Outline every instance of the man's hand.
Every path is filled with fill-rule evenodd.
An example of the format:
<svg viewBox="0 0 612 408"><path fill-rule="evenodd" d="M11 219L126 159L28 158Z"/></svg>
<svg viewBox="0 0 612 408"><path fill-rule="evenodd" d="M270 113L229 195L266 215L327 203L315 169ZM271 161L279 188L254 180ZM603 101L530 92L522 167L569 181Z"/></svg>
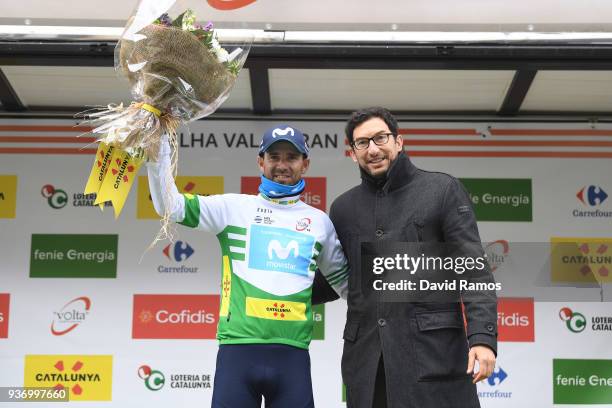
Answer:
<svg viewBox="0 0 612 408"><path fill-rule="evenodd" d="M476 345L470 349L468 357L469 358L468 362L467 373L473 375L473 382L474 384L487 378L493 373L495 367L496 359L492 350L486 346ZM479 371L475 372L474 373L475 361L478 361L479 365Z"/></svg>

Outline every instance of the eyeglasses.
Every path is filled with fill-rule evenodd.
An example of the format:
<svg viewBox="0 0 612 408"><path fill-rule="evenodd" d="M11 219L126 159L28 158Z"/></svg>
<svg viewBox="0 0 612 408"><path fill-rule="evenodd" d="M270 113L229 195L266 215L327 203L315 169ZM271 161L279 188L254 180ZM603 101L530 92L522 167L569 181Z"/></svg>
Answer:
<svg viewBox="0 0 612 408"><path fill-rule="evenodd" d="M371 141L373 141L375 145L380 146L385 145L388 141L390 136L396 136L392 133L381 133L369 138L360 138L352 143L353 147L357 150L363 150L368 149Z"/></svg>

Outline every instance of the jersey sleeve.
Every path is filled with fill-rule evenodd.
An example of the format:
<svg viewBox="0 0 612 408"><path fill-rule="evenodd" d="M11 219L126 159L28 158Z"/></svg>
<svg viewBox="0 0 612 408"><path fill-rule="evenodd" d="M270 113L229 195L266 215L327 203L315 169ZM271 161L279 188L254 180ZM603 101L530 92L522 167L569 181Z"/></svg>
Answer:
<svg viewBox="0 0 612 408"><path fill-rule="evenodd" d="M326 215L324 216L325 230L325 237L317 261L317 265L322 274L330 285L341 298L346 299L348 292L348 286L349 270L348 263L341 245L338 238L334 226Z"/></svg>
<svg viewBox="0 0 612 408"><path fill-rule="evenodd" d="M170 168L170 147L165 136L161 144L158 163L147 162L149 187L154 207L159 216L163 216L167 214L170 220L189 227L198 229L216 234L223 230L227 222L226 218L228 211L230 195L222 195L204 196L179 193Z"/></svg>
<svg viewBox="0 0 612 408"><path fill-rule="evenodd" d="M227 194L207 196L183 194L184 199L185 213L184 219L178 223L182 225L212 233L216 235L224 229L228 223L227 216L231 210L230 205L232 201L232 196L239 196L236 194Z"/></svg>

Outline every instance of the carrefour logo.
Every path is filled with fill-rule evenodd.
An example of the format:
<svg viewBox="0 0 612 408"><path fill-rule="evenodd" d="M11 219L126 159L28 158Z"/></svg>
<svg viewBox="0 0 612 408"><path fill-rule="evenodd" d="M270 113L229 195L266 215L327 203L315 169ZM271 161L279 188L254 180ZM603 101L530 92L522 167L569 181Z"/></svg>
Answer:
<svg viewBox="0 0 612 408"><path fill-rule="evenodd" d="M486 383L479 383L478 387L483 390L478 390L478 396L482 399L486 398L497 399L508 399L512 398L513 391L511 391L496 389L509 377L507 372L500 367L498 367L487 380ZM490 389L493 387L497 388L493 390Z"/></svg>
<svg viewBox="0 0 612 408"><path fill-rule="evenodd" d="M576 197L583 205L582 207L573 209L572 214L574 217L587 218L612 218L612 212L605 208L600 207L608 199L608 194L604 191L602 187L595 185L590 185L582 187L577 193Z"/></svg>
<svg viewBox="0 0 612 408"><path fill-rule="evenodd" d="M597 206L601 204L606 200L608 196L606 192L599 186L593 185L589 185L591 186L586 186L580 189L576 195L577 197L583 204L591 206Z"/></svg>
<svg viewBox="0 0 612 408"><path fill-rule="evenodd" d="M487 380L488 384L491 386L500 385L508 376L508 375L500 366Z"/></svg>
<svg viewBox="0 0 612 408"><path fill-rule="evenodd" d="M174 243L168 244L162 251L166 258L174 262L174 265L158 265L157 269L159 273L165 273L188 274L197 273L199 269L197 266L188 266L181 263L191 258L195 251L186 241L177 241Z"/></svg>
<svg viewBox="0 0 612 408"><path fill-rule="evenodd" d="M287 229L256 225L252 225L249 246L249 268L266 271L283 272L307 276L310 262L313 255L314 239L312 236Z"/></svg>
<svg viewBox="0 0 612 408"><path fill-rule="evenodd" d="M572 311L569 307L565 307L560 310L559 315L560 319L565 322L568 329L569 330L574 333L579 333L584 331L587 325L587 320L584 315Z"/></svg>
<svg viewBox="0 0 612 408"><path fill-rule="evenodd" d="M167 245L164 249L163 252L166 257L171 260L178 262L184 261L190 258L195 252L193 248L186 242L180 241Z"/></svg>

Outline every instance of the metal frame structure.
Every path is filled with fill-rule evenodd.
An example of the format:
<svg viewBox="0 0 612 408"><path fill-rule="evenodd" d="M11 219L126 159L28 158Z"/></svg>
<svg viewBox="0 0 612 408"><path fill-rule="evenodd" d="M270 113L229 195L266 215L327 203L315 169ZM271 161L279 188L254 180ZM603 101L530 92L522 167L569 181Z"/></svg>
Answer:
<svg viewBox="0 0 612 408"><path fill-rule="evenodd" d="M253 117L274 115L303 116L344 116L349 112L324 110L272 110L270 96L268 69L350 69L405 70L415 69L460 70L515 70L514 77L501 106L497 111L397 112L399 116L426 115L511 117L542 116L577 116L582 118L610 116L610 112L522 112L520 108L539 70L612 70L612 44L560 44L552 42L537 44L502 44L498 43L458 44L349 44L310 43L254 44L246 64L250 71L250 78L253 109L220 109L216 115ZM96 67L113 66L115 42L59 41L20 41L0 41L0 66L73 66ZM75 111L73 107L24 106L4 74L0 71L0 112L9 113L25 112L33 114L45 112L51 115Z"/></svg>

